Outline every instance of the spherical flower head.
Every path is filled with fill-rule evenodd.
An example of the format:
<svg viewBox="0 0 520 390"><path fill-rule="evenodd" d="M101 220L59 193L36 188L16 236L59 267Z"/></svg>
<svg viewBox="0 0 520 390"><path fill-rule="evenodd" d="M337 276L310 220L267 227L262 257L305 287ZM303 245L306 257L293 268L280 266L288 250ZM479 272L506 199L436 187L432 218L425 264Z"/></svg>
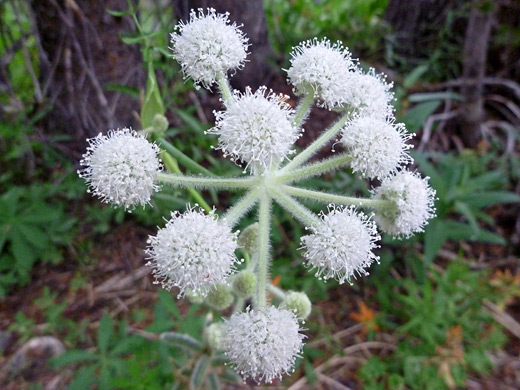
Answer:
<svg viewBox="0 0 520 390"><path fill-rule="evenodd" d="M288 80L295 88L295 93L299 95L313 93L319 100L320 105L330 109L342 106L345 102L348 95L347 84L350 73L355 69L355 65L348 50L339 41L333 44L327 39L318 40L314 39L303 42L294 48L291 54L291 67L287 70Z"/></svg>
<svg viewBox="0 0 520 390"><path fill-rule="evenodd" d="M244 94L235 91L233 102L228 106L226 111L215 113L217 120L215 127L206 132L219 135L219 144L217 148L223 151L225 156L231 156L232 161L242 160L247 164L245 170L249 169L252 174L261 174L280 162L288 155L292 153L291 147L299 136L298 130L292 126L290 118L293 112L291 108L285 101L285 97L275 94L270 90L266 95L266 88L262 87L254 93L248 87Z"/></svg>
<svg viewBox="0 0 520 390"><path fill-rule="evenodd" d="M224 339L224 346L225 354L237 370L244 378L252 378L258 382L263 381L270 383L276 378L281 378L282 374L288 374L293 371L294 362L304 346L302 341L305 336L301 334L297 319L294 313L290 311L276 308L271 306L262 311L249 311L233 314L231 318L226 321L226 335Z"/></svg>
<svg viewBox="0 0 520 390"><path fill-rule="evenodd" d="M155 184L157 175L162 169L158 156L160 151L157 145L151 143L131 129L124 128L120 130L110 130L107 135L100 134L96 137L88 140L89 145L79 165L86 167L78 171L78 175L84 179L89 187L88 192L92 193L103 201L123 206L127 209L132 209L138 205L145 205L149 203L153 192L159 190L159 186Z"/></svg>
<svg viewBox="0 0 520 390"><path fill-rule="evenodd" d="M361 116L367 116L378 117L384 119L393 115L393 108L392 103L394 96L390 89L394 84L385 82L386 76L381 74L376 74L372 67L366 74L359 70L349 74L348 87L346 101L352 108L356 109Z"/></svg>
<svg viewBox="0 0 520 390"><path fill-rule="evenodd" d="M165 227L159 230L156 236L149 236L147 252L150 260L147 265L153 268L153 273L156 278L155 283L160 283L166 290L177 286L180 290L179 296L183 296L187 289L204 296L217 284L224 283L226 278L234 271L234 264L238 262L235 256L237 233L233 233L228 225L218 220L212 210L207 216L201 208L190 208L183 214L174 211Z"/></svg>
<svg viewBox="0 0 520 390"><path fill-rule="evenodd" d="M407 171L402 171L394 175L388 177L382 182L381 186L373 190L373 198L380 200L388 200L393 202L393 207L379 209L374 218L379 227L385 232L398 237L409 237L415 233L422 232L429 219L435 217L435 210L434 206L435 192L429 185L428 178L421 178L419 174L414 173Z"/></svg>
<svg viewBox="0 0 520 390"><path fill-rule="evenodd" d="M381 179L395 172L399 168L413 161L407 152L412 146L406 142L413 136L406 131L404 124L399 123L395 123L391 120L374 117L356 117L346 125L342 133L341 143L345 146L352 159L351 163L351 167L354 172L360 172L364 177Z"/></svg>
<svg viewBox="0 0 520 390"><path fill-rule="evenodd" d="M173 56L181 65L185 77L191 77L196 83L208 88L213 84L219 74L226 74L228 70L242 69L247 54L248 40L244 34L235 23L231 24L228 19L228 14L217 14L214 9L209 8L206 13L201 8L198 12L191 10L189 23L180 22L175 28L175 32L171 34L171 40Z"/></svg>
<svg viewBox="0 0 520 390"><path fill-rule="evenodd" d="M374 222L367 216L351 207L343 207L331 205L328 209L328 214L320 213L321 223L310 228L312 234L302 237L301 241L305 250L304 257L310 267L317 268L316 276L320 279L327 280L334 277L341 285L346 281L350 282L352 276L369 274L366 270L374 260L380 260L372 251L379 246L374 243L380 239Z"/></svg>

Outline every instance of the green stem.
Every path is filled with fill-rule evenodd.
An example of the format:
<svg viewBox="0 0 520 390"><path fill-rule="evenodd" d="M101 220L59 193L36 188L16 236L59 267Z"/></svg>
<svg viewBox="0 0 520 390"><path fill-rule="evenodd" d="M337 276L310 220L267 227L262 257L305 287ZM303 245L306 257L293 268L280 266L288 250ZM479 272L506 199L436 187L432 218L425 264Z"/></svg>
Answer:
<svg viewBox="0 0 520 390"><path fill-rule="evenodd" d="M273 197L281 206L292 214L296 218L305 225L310 226L314 225L320 222L320 220L315 214L293 198L285 193L285 191L279 191L275 189L271 189Z"/></svg>
<svg viewBox="0 0 520 390"><path fill-rule="evenodd" d="M310 92L300 101L295 114L294 118L291 125L295 128L300 128L303 122L308 115L312 106L314 102L315 94L314 92Z"/></svg>
<svg viewBox="0 0 520 390"><path fill-rule="evenodd" d="M351 162L352 158L349 154L342 154L337 156L323 160L319 162L306 165L301 168L281 175L277 177L277 181L284 183L298 181L302 180L306 178L319 175L324 173L329 172L342 166L347 165Z"/></svg>
<svg viewBox="0 0 520 390"><path fill-rule="evenodd" d="M305 189L289 186L282 186L283 192L293 196L316 200L326 203L332 203L365 207L373 209L378 209L394 207L394 203L391 201L366 198L361 198L344 196L326 193L323 192Z"/></svg>
<svg viewBox="0 0 520 390"><path fill-rule="evenodd" d="M302 164L306 161L324 145L329 142L332 138L336 136L351 116L350 111L344 114L327 130L317 139L306 148L297 155L284 167L279 172L287 172L296 168Z"/></svg>
<svg viewBox="0 0 520 390"><path fill-rule="evenodd" d="M259 188L255 188L246 193L240 200L223 215L223 219L232 227L236 225L241 217L258 201L260 190Z"/></svg>
<svg viewBox="0 0 520 390"><path fill-rule="evenodd" d="M181 164L188 169L196 173L204 174L204 175L212 177L216 177L216 175L200 165L170 143L163 138L159 138L158 141L161 147L163 148L173 157Z"/></svg>
<svg viewBox="0 0 520 390"><path fill-rule="evenodd" d="M195 188L210 188L233 189L247 189L257 185L258 179L254 177L236 178L205 177L199 176L183 176L179 169L179 174L158 173L157 180L174 186L186 188L190 187Z"/></svg>
<svg viewBox="0 0 520 390"><path fill-rule="evenodd" d="M233 99L233 98L230 85L226 75L223 73L218 73L217 76L216 80L219 87L224 104L227 108L232 103Z"/></svg>
<svg viewBox="0 0 520 390"><path fill-rule="evenodd" d="M272 284L269 284L268 289L271 293L281 300L285 299L286 295L286 294L283 290Z"/></svg>
<svg viewBox="0 0 520 390"><path fill-rule="evenodd" d="M257 288L255 296L255 303L258 310L265 310L267 305L266 295L266 291L268 283L269 257L269 244L270 222L270 217L271 199L267 194L263 194L260 198L259 211L258 255L257 262Z"/></svg>
<svg viewBox="0 0 520 390"><path fill-rule="evenodd" d="M182 176L182 173L178 166L177 162L172 156L164 152L160 154L165 165L167 170L174 172ZM212 209L202 197L196 190L192 188L186 187L187 190L194 199L208 214Z"/></svg>

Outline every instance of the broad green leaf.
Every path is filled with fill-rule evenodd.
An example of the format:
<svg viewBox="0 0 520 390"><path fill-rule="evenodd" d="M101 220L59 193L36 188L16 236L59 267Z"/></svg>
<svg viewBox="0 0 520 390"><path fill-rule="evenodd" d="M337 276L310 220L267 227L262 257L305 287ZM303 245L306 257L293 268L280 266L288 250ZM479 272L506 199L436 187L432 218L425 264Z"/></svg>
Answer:
<svg viewBox="0 0 520 390"><path fill-rule="evenodd" d="M402 121L406 124L407 127L410 132L415 132L420 129L428 117L435 112L442 102L437 100L435 101L430 101L421 103L414 107L410 110L402 117Z"/></svg>
<svg viewBox="0 0 520 390"><path fill-rule="evenodd" d="M65 352L58 356L52 359L52 365L56 367L60 367L71 364L85 362L92 362L98 360L98 356L88 351L84 350L71 350Z"/></svg>
<svg viewBox="0 0 520 390"><path fill-rule="evenodd" d="M466 218L467 221L474 231L476 234L480 229L478 223L474 214L470 207L465 203L460 201L456 201L454 204L454 210Z"/></svg>
<svg viewBox="0 0 520 390"><path fill-rule="evenodd" d="M77 390L91 390L93 384L98 380L95 374L97 369L97 365L92 365L92 366L81 368L79 369L74 378L69 384L67 388Z"/></svg>
<svg viewBox="0 0 520 390"><path fill-rule="evenodd" d="M104 314L100 321L98 329L98 347L102 355L107 354L108 346L113 334L113 327L112 320L109 314Z"/></svg>
<svg viewBox="0 0 520 390"><path fill-rule="evenodd" d="M146 90L145 99L141 111L141 124L144 130L145 128L152 127L153 123L154 115L159 114L164 115L164 107L157 82L153 65L150 61L148 67L147 85Z"/></svg>
<svg viewBox="0 0 520 390"><path fill-rule="evenodd" d="M16 228L23 236L26 241L31 244L35 248L41 250L45 249L48 245L49 238L47 234L38 227L22 224L17 224Z"/></svg>
<svg viewBox="0 0 520 390"><path fill-rule="evenodd" d="M26 240L24 239L23 234L15 228L13 228L9 237L11 242L11 249L14 256L18 265L18 267L26 271L30 270L35 261L36 261L37 255L34 250Z"/></svg>
<svg viewBox="0 0 520 390"><path fill-rule="evenodd" d="M420 80L423 75L428 71L429 67L429 65L425 64L418 66L411 71L404 79L403 85L407 89L411 87Z"/></svg>
<svg viewBox="0 0 520 390"><path fill-rule="evenodd" d="M183 347L193 351L200 351L203 349L203 345L197 340L189 335L175 332L165 332L160 335L160 339L164 341L170 345L175 346Z"/></svg>
<svg viewBox="0 0 520 390"><path fill-rule="evenodd" d="M451 240L463 240L481 242L496 244L501 245L505 245L506 241L504 238L497 234L483 229L479 229L476 233L470 225L455 221L449 220L444 222L445 228L445 232L447 236Z"/></svg>
<svg viewBox="0 0 520 390"><path fill-rule="evenodd" d="M210 361L209 357L206 355L202 355L197 361L193 370L192 374L190 378L190 390L195 390L200 389L204 381L207 368L208 368Z"/></svg>

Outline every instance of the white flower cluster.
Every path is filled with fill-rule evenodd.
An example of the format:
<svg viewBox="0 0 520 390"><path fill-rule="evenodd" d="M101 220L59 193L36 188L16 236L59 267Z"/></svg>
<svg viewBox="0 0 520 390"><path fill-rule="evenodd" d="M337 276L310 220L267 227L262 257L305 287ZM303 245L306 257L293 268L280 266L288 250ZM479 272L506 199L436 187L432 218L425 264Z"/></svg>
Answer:
<svg viewBox="0 0 520 390"><path fill-rule="evenodd" d="M233 233L227 225L216 218L214 211L207 216L202 209L190 208L183 214L176 212L172 213L172 218L167 222L165 227L159 230L156 236L150 237L148 241L149 246L146 252L151 260L147 265L153 267L153 272L156 277L156 283L161 283L163 287L169 290L173 287L179 287L181 296L188 289L205 296L209 290L217 284L226 282L226 278L234 271L234 264L238 262L234 252L237 248L237 232Z"/></svg>
<svg viewBox="0 0 520 390"><path fill-rule="evenodd" d="M225 111L215 113L217 119L215 127L206 132L210 134L215 134L219 136L219 145L217 149L221 149L225 156L230 155L233 161L241 160L247 163L246 167L253 173L263 173L279 163L291 152L291 148L298 137L298 131L291 124L292 109L285 101L286 97L277 95L270 91L266 94L266 88L262 87L253 93L248 87L244 94L236 91L232 102Z"/></svg>
<svg viewBox="0 0 520 390"><path fill-rule="evenodd" d="M247 54L248 40L235 23L229 25L228 14L217 14L214 9L209 8L206 15L203 10L191 11L189 24L181 22L175 27L176 33L171 33L171 40L173 55L179 62L186 77L190 77L196 82L208 88L213 84L219 75L225 74L230 70L242 69Z"/></svg>
<svg viewBox="0 0 520 390"><path fill-rule="evenodd" d="M233 314L226 324L226 335L223 342L226 355L240 374L246 378L250 377L258 382L263 381L270 383L276 378L280 378L282 374L291 373L296 358L302 350L304 337L301 333L297 318L292 311L276 308L272 306L263 311L254 310Z"/></svg>
<svg viewBox="0 0 520 390"><path fill-rule="evenodd" d="M366 270L374 260L378 261L379 257L372 250L379 247L374 243L380 239L375 223L367 216L361 212L357 212L354 207L337 207L331 204L327 214L321 213L321 221L319 225L311 227L312 234L305 236L301 238L305 251L304 256L309 266L317 269L317 276L326 280L334 277L341 284L356 276L369 274Z"/></svg>
<svg viewBox="0 0 520 390"><path fill-rule="evenodd" d="M294 109L286 102L287 98L261 87L257 90L231 91L227 79L227 74L243 67L248 49L247 39L236 24L229 22L228 15L199 9L191 12L189 23L180 22L171 36L173 57L180 63L185 76L208 88L217 82L225 109L215 113L217 123L207 133L218 137L218 150L238 164L244 163L250 178L229 178L175 175L161 172L158 147L131 129L114 130L90 140L78 174L87 181L90 192L104 200L129 209L149 202L160 181L183 187L242 189L249 191L219 220L214 209L207 214L200 207L189 207L185 213L173 212L163 228L149 238L146 253L157 282L167 289L179 288L179 295L196 297L218 310L224 310L234 302L238 305L251 298L256 307L232 315L223 325L215 325L206 335L208 344L213 348L223 350L231 362L244 377L269 383L292 370L304 343L299 324L311 313L311 305L305 293L286 293L272 285L281 301L279 308L269 305L266 299L269 253L270 210L272 202L278 203L306 225L309 233L301 238L304 261L320 279L336 279L342 284L367 273L372 263L380 261L376 251L380 237L378 229L398 237L408 237L423 230L429 219L433 217L435 192L428 184L428 179L405 169L413 161L409 154L411 134L393 116L391 84L373 70L364 72L340 42L332 43L326 39L305 41L293 49L287 76L296 94L302 96L302 102ZM348 164L360 176L381 181L368 200L297 188L289 185L306 177L332 171ZM314 103L339 113L340 118L314 142L290 160L295 151L294 144L302 132L302 125ZM233 277L238 260L235 254L238 244L238 232L232 230L240 218L256 203L260 203L258 223L242 237L243 249L252 254L252 265ZM310 157L339 134L344 151L338 156L315 163L307 163ZM294 199L299 196L330 203L328 211L316 215ZM373 213L365 214L352 204L373 209Z"/></svg>
<svg viewBox="0 0 520 390"><path fill-rule="evenodd" d="M159 149L156 145L151 143L131 129L125 128L120 130L110 130L106 136L101 134L94 138L88 140L89 145L79 165L86 167L78 171L78 175L85 179L90 188L88 192L92 193L103 201L123 206L127 209L131 209L138 205L145 205L150 202L152 193L159 190L156 181L157 173L163 169L158 157Z"/></svg>

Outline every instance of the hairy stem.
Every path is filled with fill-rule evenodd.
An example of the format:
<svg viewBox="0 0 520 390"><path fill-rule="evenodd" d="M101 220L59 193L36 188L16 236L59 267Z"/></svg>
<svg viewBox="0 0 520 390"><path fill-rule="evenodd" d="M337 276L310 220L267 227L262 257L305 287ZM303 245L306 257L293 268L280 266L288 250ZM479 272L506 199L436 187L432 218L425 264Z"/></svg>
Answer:
<svg viewBox="0 0 520 390"><path fill-rule="evenodd" d="M301 128L302 124L308 115L314 102L315 94L314 92L311 92L302 99L300 101L297 108L292 122L292 126L296 128Z"/></svg>
<svg viewBox="0 0 520 390"><path fill-rule="evenodd" d="M226 107L227 107L231 104L233 99L232 94L231 87L228 80L226 75L222 73L218 73L216 80L222 97L222 99Z"/></svg>
<svg viewBox="0 0 520 390"><path fill-rule="evenodd" d="M241 217L258 201L260 190L259 188L254 188L248 192L232 207L223 215L223 219L232 227L236 225Z"/></svg>
<svg viewBox="0 0 520 390"><path fill-rule="evenodd" d="M288 186L282 186L281 190L290 195L319 201L326 203L333 203L347 205L351 205L375 209L380 209L394 207L393 201L364 198L351 197L338 195L317 191Z"/></svg>
<svg viewBox="0 0 520 390"><path fill-rule="evenodd" d="M258 179L254 177L236 178L203 177L201 176L184 176L181 174L170 174L160 172L157 176L158 181L172 185L176 187L181 187L186 188L190 187L195 188L207 188L236 189L247 189L257 185Z"/></svg>
<svg viewBox="0 0 520 390"><path fill-rule="evenodd" d="M177 164L176 160L174 160L172 156L166 152L162 152L161 155L162 160L164 163L167 170L177 173L179 175L183 175ZM212 209L202 197L194 188L186 187L187 190L194 199L208 214Z"/></svg>
<svg viewBox="0 0 520 390"><path fill-rule="evenodd" d="M319 218L312 212L296 200L284 192L275 189L271 189L273 197L281 206L292 214L296 218L304 224L310 226L319 223Z"/></svg>
<svg viewBox="0 0 520 390"><path fill-rule="evenodd" d="M277 177L277 180L283 183L293 182L302 180L309 177L320 175L324 173L332 171L342 166L348 165L352 159L350 155L346 154L342 154L340 155L326 159L316 163L306 165L300 168L281 175Z"/></svg>
<svg viewBox="0 0 520 390"><path fill-rule="evenodd" d="M258 254L256 272L257 270L257 288L255 296L255 303L258 310L264 310L267 304L266 297L266 292L268 283L269 257L269 244L270 224L271 198L265 193L260 197L259 210Z"/></svg>
<svg viewBox="0 0 520 390"><path fill-rule="evenodd" d="M350 112L346 112L327 130L318 138L305 149L297 155L284 167L279 172L287 172L293 170L305 162L324 145L337 135L342 128L351 116Z"/></svg>

